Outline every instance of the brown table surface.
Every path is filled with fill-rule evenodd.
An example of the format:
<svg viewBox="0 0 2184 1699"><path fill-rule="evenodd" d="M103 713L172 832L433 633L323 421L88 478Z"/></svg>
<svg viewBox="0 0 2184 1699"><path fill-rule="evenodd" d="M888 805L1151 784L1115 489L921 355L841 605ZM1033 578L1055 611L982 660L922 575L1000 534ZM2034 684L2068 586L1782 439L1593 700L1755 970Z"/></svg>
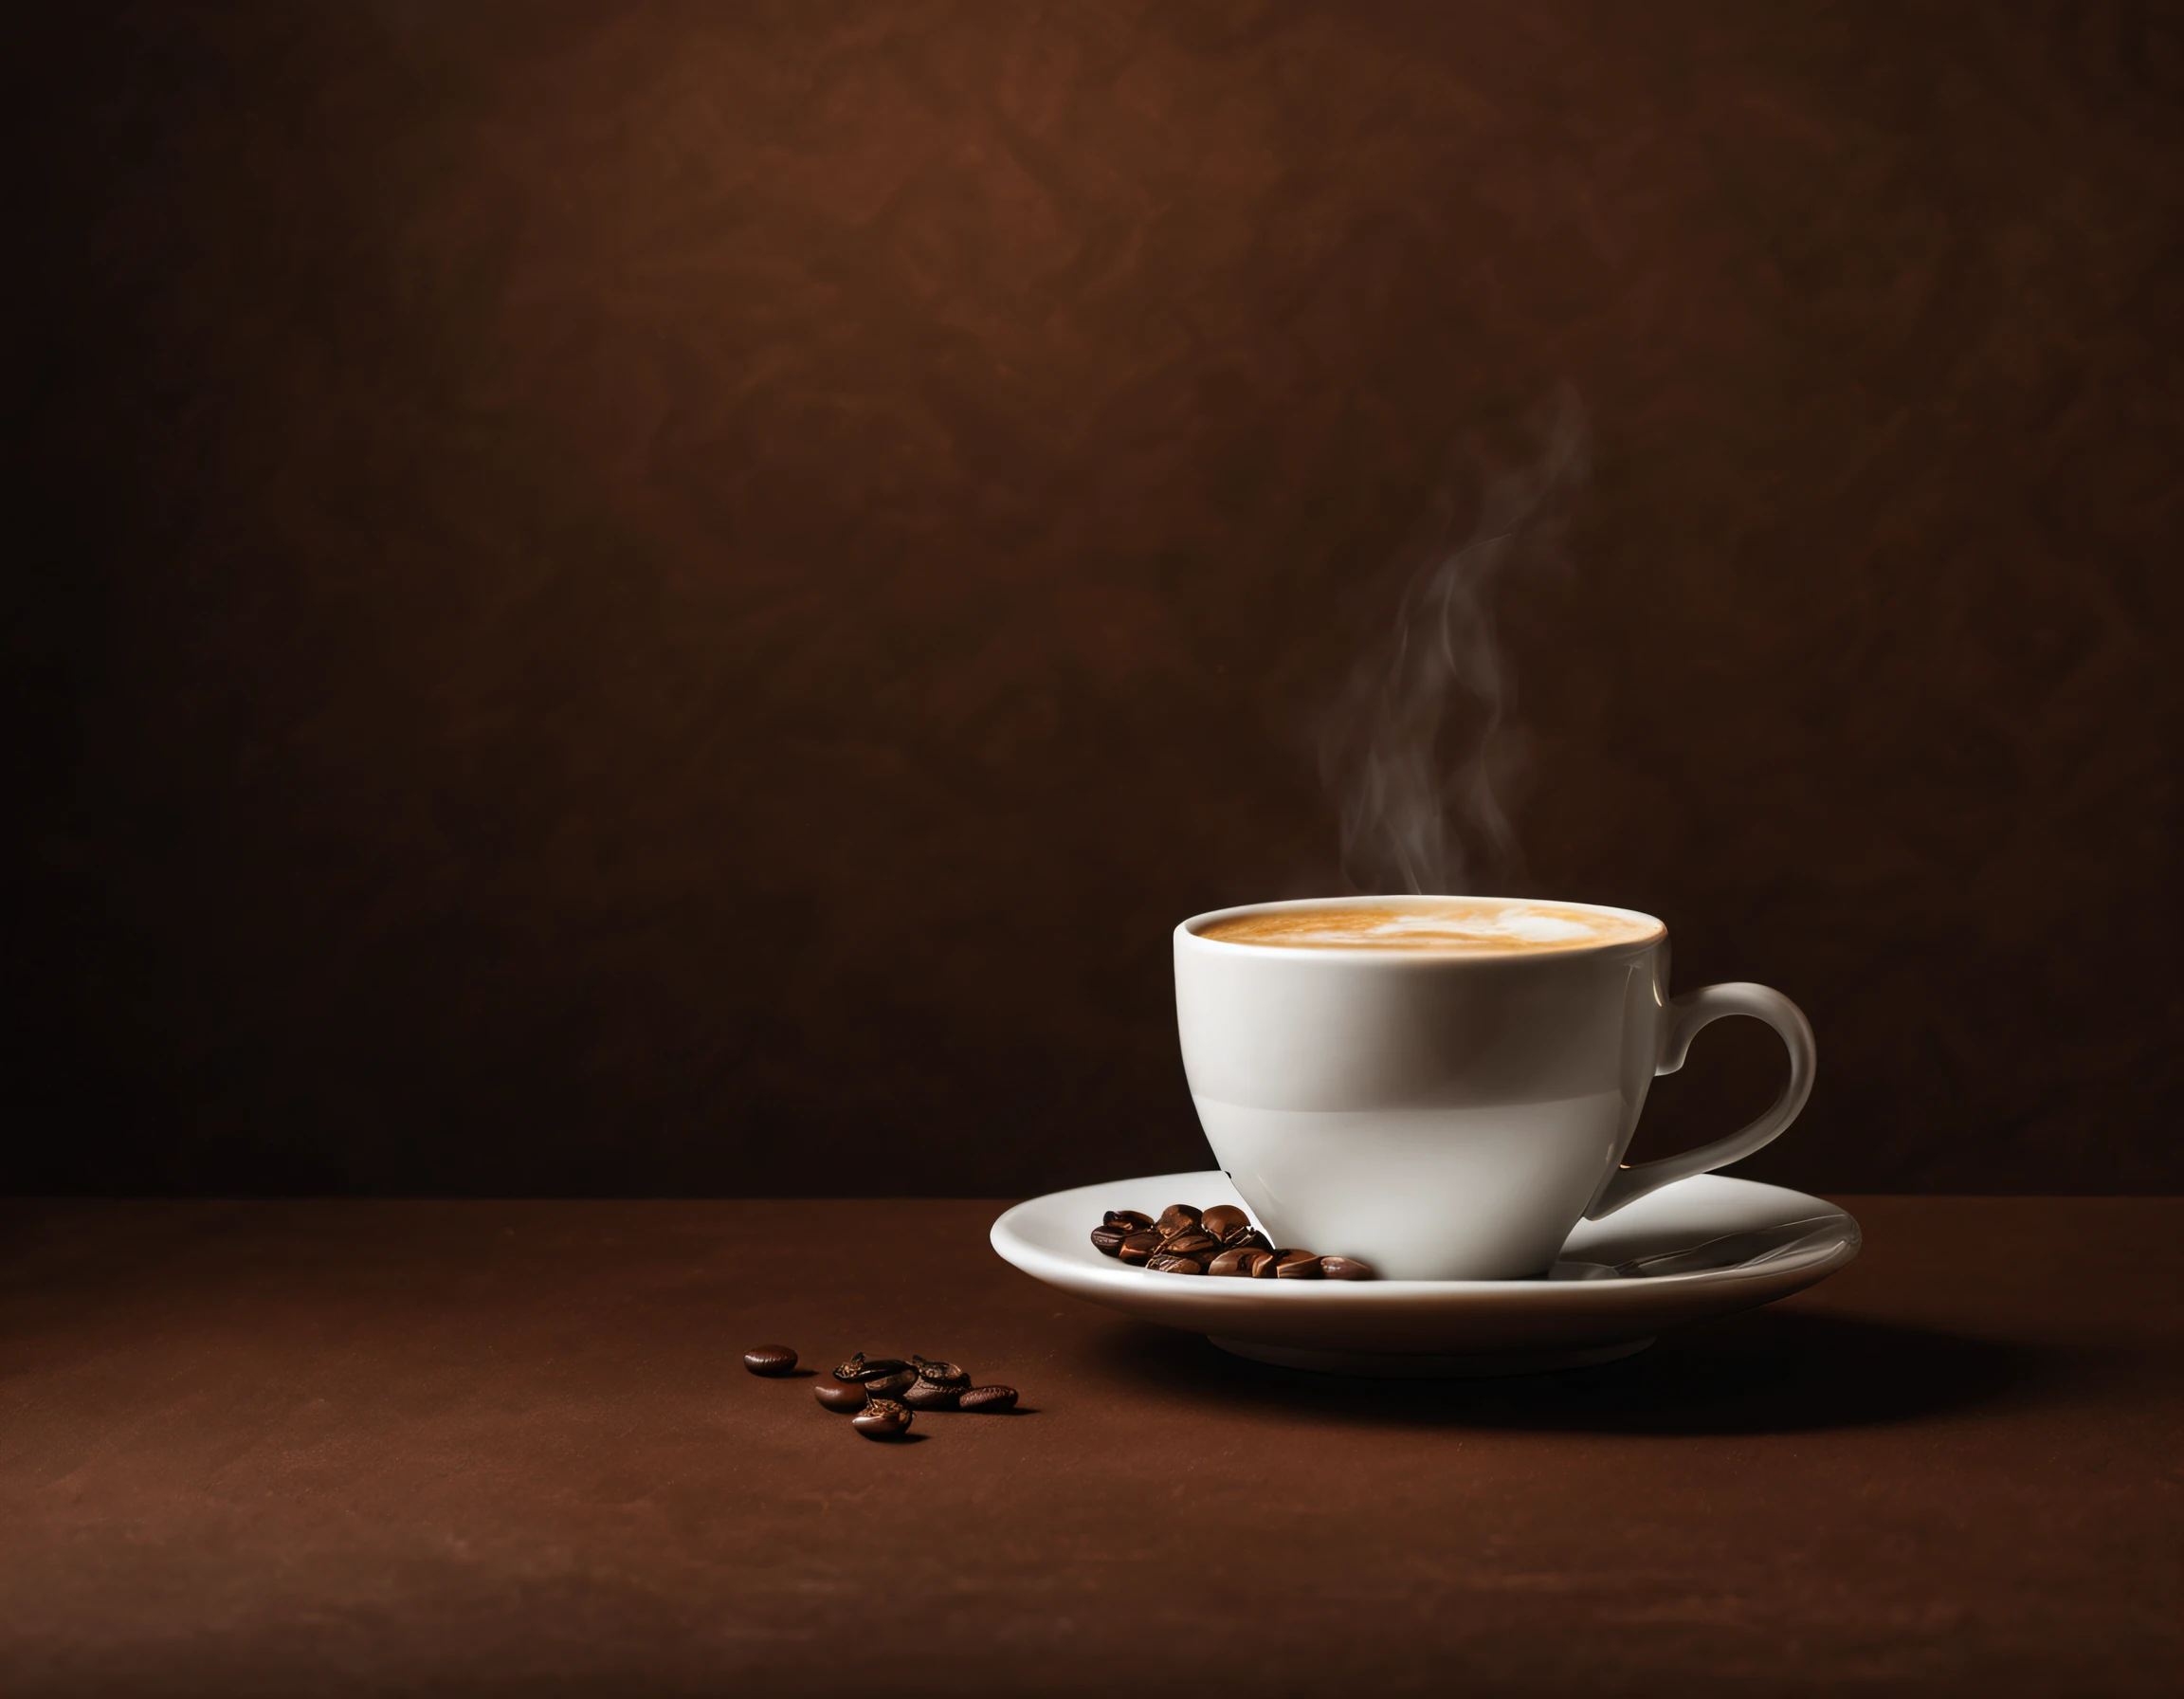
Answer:
<svg viewBox="0 0 2184 1699"><path fill-rule="evenodd" d="M2181 1200L1845 1198L1868 1233L1864 1256L1829 1283L1773 1308L1687 1331L1620 1365L1517 1381L1387 1385L1275 1371L1054 1294L992 1257L984 1232L999 1205L977 1201L69 1203L0 1205L0 1690L9 1694L512 1692L2122 1692L2172 1688L2178 1677ZM824 1368L854 1349L948 1357L1025 1395L1015 1416L927 1416L914 1444L870 1444L813 1403L810 1380L751 1378L739 1351L779 1340Z"/></svg>

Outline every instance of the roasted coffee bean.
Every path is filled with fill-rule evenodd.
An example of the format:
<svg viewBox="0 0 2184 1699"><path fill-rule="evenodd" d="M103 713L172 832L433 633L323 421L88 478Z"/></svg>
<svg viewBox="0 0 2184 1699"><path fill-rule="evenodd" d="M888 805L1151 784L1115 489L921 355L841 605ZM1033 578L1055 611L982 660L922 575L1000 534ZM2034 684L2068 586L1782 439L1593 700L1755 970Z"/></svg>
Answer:
<svg viewBox="0 0 2184 1699"><path fill-rule="evenodd" d="M1120 1260L1126 1264L1144 1265L1150 1256L1158 1251L1162 1236L1155 1231L1147 1230L1132 1233L1122 1240L1118 1252Z"/></svg>
<svg viewBox="0 0 2184 1699"><path fill-rule="evenodd" d="M793 1349L780 1345L767 1345L747 1350L743 1356L744 1366L751 1374L766 1377L780 1377L793 1369L797 1361L797 1354Z"/></svg>
<svg viewBox="0 0 2184 1699"><path fill-rule="evenodd" d="M851 1425L866 1437L876 1439L896 1438L909 1430L913 1420L912 1412L902 1404L889 1399L872 1399L851 1417Z"/></svg>
<svg viewBox="0 0 2184 1699"><path fill-rule="evenodd" d="M1202 1229L1225 1243L1228 1243L1230 1234L1239 1231L1248 1231L1250 1224L1247 1213L1237 1206L1222 1205L1206 1211L1200 1223Z"/></svg>
<svg viewBox="0 0 2184 1699"><path fill-rule="evenodd" d="M1320 1259L1315 1253L1299 1250L1289 1250L1274 1252L1278 1259L1275 1270L1276 1278L1303 1279L1317 1279L1321 1277Z"/></svg>
<svg viewBox="0 0 2184 1699"><path fill-rule="evenodd" d="M861 1352L832 1371L837 1380L868 1383L903 1371L910 1366L900 1360L884 1358L868 1359Z"/></svg>
<svg viewBox="0 0 2184 1699"><path fill-rule="evenodd" d="M1271 1240L1262 1232L1247 1227L1224 1238L1223 1245L1228 1249L1273 1250Z"/></svg>
<svg viewBox="0 0 2184 1699"><path fill-rule="evenodd" d="M961 1390L919 1379L901 1393L900 1402L917 1411L950 1410L956 1408Z"/></svg>
<svg viewBox="0 0 2184 1699"><path fill-rule="evenodd" d="M1271 1250L1251 1250L1245 1253L1247 1259L1246 1272L1252 1278L1275 1278L1278 1270L1279 1259Z"/></svg>
<svg viewBox="0 0 2184 1699"><path fill-rule="evenodd" d="M1342 1280L1370 1280L1375 1278L1375 1272L1369 1265L1357 1259L1336 1255L1327 1255L1320 1258L1320 1270L1323 1278Z"/></svg>
<svg viewBox="0 0 2184 1699"><path fill-rule="evenodd" d="M1196 1227L1201 1219L1201 1213L1197 1208L1185 1204L1171 1204L1160 1215L1155 1225L1163 1235L1171 1234L1186 1227Z"/></svg>
<svg viewBox="0 0 2184 1699"><path fill-rule="evenodd" d="M1219 1240L1210 1234L1197 1229L1188 1229L1164 1238L1159 1249L1166 1254L1209 1259L1222 1250Z"/></svg>
<svg viewBox="0 0 2184 1699"><path fill-rule="evenodd" d="M1208 1263L1206 1270L1210 1276L1245 1276L1248 1274L1248 1268L1246 1260L1254 1253L1247 1250L1225 1250Z"/></svg>
<svg viewBox="0 0 2184 1699"><path fill-rule="evenodd" d="M859 1383L829 1379L820 1379L814 1386L815 1398L824 1409L846 1415L862 1410L867 1402L867 1395L864 1386Z"/></svg>
<svg viewBox="0 0 2184 1699"><path fill-rule="evenodd" d="M1201 1274L1205 1272L1204 1265L1192 1257L1162 1253L1156 1253L1145 1266L1153 1271L1188 1274Z"/></svg>
<svg viewBox="0 0 2184 1699"><path fill-rule="evenodd" d="M951 1362L914 1356L913 1360L920 1380L958 1392L969 1385L971 1379L967 1371Z"/></svg>
<svg viewBox="0 0 2184 1699"><path fill-rule="evenodd" d="M1090 1234L1090 1243L1103 1254L1114 1256L1119 1254L1121 1244L1133 1230L1121 1225L1108 1224L1093 1229Z"/></svg>
<svg viewBox="0 0 2184 1699"><path fill-rule="evenodd" d="M1003 1385L970 1388L960 1395L956 1408L967 1413L1001 1413L1013 1409L1018 1401L1018 1395L1015 1389Z"/></svg>
<svg viewBox="0 0 2184 1699"><path fill-rule="evenodd" d="M917 1382L918 1378L915 1370L905 1366L889 1375L865 1380L862 1384L869 1399L899 1399Z"/></svg>
<svg viewBox="0 0 2184 1699"><path fill-rule="evenodd" d="M1121 1227L1126 1233L1152 1229L1155 1224L1152 1217L1135 1210L1106 1211L1103 1217L1103 1225Z"/></svg>

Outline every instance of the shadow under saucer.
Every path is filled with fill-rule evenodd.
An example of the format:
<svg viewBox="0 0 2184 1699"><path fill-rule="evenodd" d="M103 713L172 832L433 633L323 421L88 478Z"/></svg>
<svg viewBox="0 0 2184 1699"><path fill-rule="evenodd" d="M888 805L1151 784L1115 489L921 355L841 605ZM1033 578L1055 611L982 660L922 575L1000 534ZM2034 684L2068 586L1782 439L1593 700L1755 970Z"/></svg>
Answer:
<svg viewBox="0 0 2184 1699"><path fill-rule="evenodd" d="M1765 1308L1682 1331L1622 1361L1484 1380L1374 1380L1279 1366L1228 1354L1205 1339L1138 1324L1119 1323L1106 1332L1099 1348L1104 1368L1119 1377L1235 1407L1388 1425L1673 1434L1754 1434L1825 1430L1901 1421L2037 1398L2090 1364L2084 1354L1838 1314Z"/></svg>

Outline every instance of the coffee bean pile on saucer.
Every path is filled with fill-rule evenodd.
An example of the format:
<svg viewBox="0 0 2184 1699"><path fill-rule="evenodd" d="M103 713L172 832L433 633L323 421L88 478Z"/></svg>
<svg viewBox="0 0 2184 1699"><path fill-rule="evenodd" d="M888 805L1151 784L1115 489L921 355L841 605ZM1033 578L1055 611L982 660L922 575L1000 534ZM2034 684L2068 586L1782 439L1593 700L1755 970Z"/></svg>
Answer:
<svg viewBox="0 0 2184 1699"><path fill-rule="evenodd" d="M907 1361L858 1353L818 1381L813 1394L823 1409L849 1416L852 1428L868 1438L892 1439L907 1433L918 1412L1006 1413L1017 1406L1018 1392L1005 1385L972 1386L970 1374L952 1362L914 1356ZM793 1371L798 1355L786 1346L762 1346L744 1353L745 1367L755 1375L778 1378Z"/></svg>
<svg viewBox="0 0 2184 1699"><path fill-rule="evenodd" d="M1090 1235L1092 1244L1104 1254L1156 1272L1264 1279L1373 1279L1375 1272L1359 1259L1275 1247L1265 1233L1254 1228L1244 1209L1224 1204L1206 1211L1179 1203L1169 1205L1156 1219L1135 1210L1108 1211Z"/></svg>

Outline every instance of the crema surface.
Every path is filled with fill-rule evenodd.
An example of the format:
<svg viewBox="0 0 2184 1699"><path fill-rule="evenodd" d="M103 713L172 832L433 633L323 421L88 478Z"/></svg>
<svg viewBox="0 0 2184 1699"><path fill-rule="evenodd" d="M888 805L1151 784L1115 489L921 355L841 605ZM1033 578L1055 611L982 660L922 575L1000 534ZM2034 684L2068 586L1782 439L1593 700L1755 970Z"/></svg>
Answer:
<svg viewBox="0 0 2184 1699"><path fill-rule="evenodd" d="M1226 942L1283 947L1390 949L1456 953L1498 953L1556 950L1647 940L1661 932L1657 923L1548 903L1517 903L1451 899L1424 904L1284 908L1230 917L1205 925L1198 935Z"/></svg>

